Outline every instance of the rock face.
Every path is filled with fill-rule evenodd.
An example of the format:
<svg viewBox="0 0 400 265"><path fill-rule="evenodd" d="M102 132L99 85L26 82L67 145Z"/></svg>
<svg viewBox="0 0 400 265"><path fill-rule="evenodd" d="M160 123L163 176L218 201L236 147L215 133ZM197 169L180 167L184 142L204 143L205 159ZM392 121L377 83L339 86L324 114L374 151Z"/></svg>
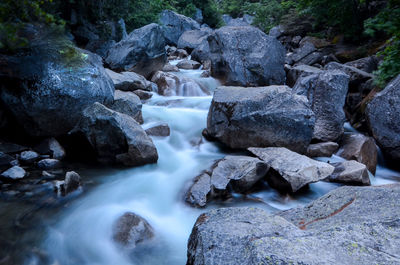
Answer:
<svg viewBox="0 0 400 265"><path fill-rule="evenodd" d="M267 180L271 187L284 191L295 192L310 183L316 182L324 179L334 172L334 167L326 163L317 161L291 151L285 148L277 148L272 147L268 148L249 148L248 150L261 159L271 168L267 176Z"/></svg>
<svg viewBox="0 0 400 265"><path fill-rule="evenodd" d="M244 27L229 27L225 26L215 31L208 39L210 54L212 75L225 81L225 85L250 86L277 85L284 84L285 80L284 64L285 54L285 49L276 39L267 35L258 29L250 26Z"/></svg>
<svg viewBox="0 0 400 265"><path fill-rule="evenodd" d="M169 10L164 10L160 15L160 22L162 26L162 29L164 33L165 39L168 45L172 45L177 46L179 39L184 32L192 30L199 30L201 25L194 20L185 16L181 15Z"/></svg>
<svg viewBox="0 0 400 265"><path fill-rule="evenodd" d="M105 72L100 57L87 51L79 49L63 37L49 36L44 37L38 29L29 41L31 47L15 56L2 55L0 59L0 101L7 111L13 115L13 119L31 136L57 136L65 134L74 127L84 109L95 102L108 103L112 101L114 91L114 87L111 80Z"/></svg>
<svg viewBox="0 0 400 265"><path fill-rule="evenodd" d="M314 124L314 115L306 98L292 93L291 89L285 86L271 86L267 87L244 88L242 87L220 87L215 91L208 115L207 126L207 133L213 138L217 139L231 148L237 148L244 149L250 147L256 147L281 146L286 147L298 152L305 153L311 140Z"/></svg>
<svg viewBox="0 0 400 265"><path fill-rule="evenodd" d="M0 177L1 177L5 180L18 180L24 178L26 174L26 171L22 168L18 166L14 166L9 169L2 173L1 173Z"/></svg>
<svg viewBox="0 0 400 265"><path fill-rule="evenodd" d="M309 100L316 117L313 138L322 141L335 141L342 135L344 131L343 127L345 119L345 115L343 109L345 102L348 89L349 76L340 71L334 70L308 76L299 79L293 89L297 94L306 96Z"/></svg>
<svg viewBox="0 0 400 265"><path fill-rule="evenodd" d="M329 176L328 180L332 182L336 182L343 183L361 185L370 185L370 181L368 171L365 165L358 162L354 160L349 160L351 161L347 161L333 164L335 167L335 171Z"/></svg>
<svg viewBox="0 0 400 265"><path fill-rule="evenodd" d="M106 73L109 75L113 82L116 90L128 91L143 90L148 91L152 91L152 83L148 81L142 76L133 72L127 72L117 73L109 69L106 69Z"/></svg>
<svg viewBox="0 0 400 265"><path fill-rule="evenodd" d="M70 134L79 134L85 137L95 151L99 162L104 163L116 163L128 166L138 166L150 163L155 163L158 159L157 151L152 141L137 122L130 116L113 111L98 103L95 103L84 111L82 118L74 129Z"/></svg>
<svg viewBox="0 0 400 265"><path fill-rule="evenodd" d="M159 25L153 23L135 30L128 35L128 37L115 44L109 51L105 60L112 70L125 71L132 71L142 75L148 78L150 74L162 68L166 62L165 41L163 35L163 31Z"/></svg>
<svg viewBox="0 0 400 265"><path fill-rule="evenodd" d="M400 161L400 87L400 74L393 81L388 84L384 90L375 95L375 97L368 104L366 110L366 116L368 125L371 132L376 141L382 148L387 157L395 161Z"/></svg>
<svg viewBox="0 0 400 265"><path fill-rule="evenodd" d="M338 150L339 146L337 143L333 142L322 142L324 143L310 144L307 150L307 156L312 157L330 157Z"/></svg>
<svg viewBox="0 0 400 265"><path fill-rule="evenodd" d="M127 115L130 116L136 120L139 124L143 124L142 109L142 104L140 99L138 96L131 92L125 92L117 90L116 89L114 96L114 102L109 107L113 110Z"/></svg>
<svg viewBox="0 0 400 265"><path fill-rule="evenodd" d="M195 49L201 45L204 41L207 41L207 38L210 34L210 32L206 30L200 29L202 30L195 30L185 31L180 37L178 41L178 48L187 49L185 50L191 51Z"/></svg>
<svg viewBox="0 0 400 265"><path fill-rule="evenodd" d="M266 264L308 264L312 265L345 264L398 264L400 260L398 254L400 242L398 221L400 217L399 204L397 203L400 198L400 185L391 185L375 187L341 187L304 207L281 212L276 215L271 215L262 210L255 208L231 208L211 210L199 216L193 228L188 244L187 265L208 265L215 264L224 265L243 264L247 265Z"/></svg>
<svg viewBox="0 0 400 265"><path fill-rule="evenodd" d="M368 170L373 174L375 174L377 163L378 153L376 145L374 140L370 137L365 136L361 134L355 133L346 133L343 137L341 143L341 147L337 154L337 155L342 157L348 160L355 160L367 166Z"/></svg>
<svg viewBox="0 0 400 265"><path fill-rule="evenodd" d="M126 247L130 248L134 248L138 244L144 241L149 240L154 237L154 233L153 229L150 225L145 219L134 213L127 212L118 219L114 225L113 230L113 239L118 243Z"/></svg>

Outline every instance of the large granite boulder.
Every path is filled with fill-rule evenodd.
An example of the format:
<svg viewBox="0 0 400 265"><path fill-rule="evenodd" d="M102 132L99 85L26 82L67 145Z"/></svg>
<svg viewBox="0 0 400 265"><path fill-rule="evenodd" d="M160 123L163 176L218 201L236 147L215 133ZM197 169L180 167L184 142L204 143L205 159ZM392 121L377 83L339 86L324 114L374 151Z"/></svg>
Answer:
<svg viewBox="0 0 400 265"><path fill-rule="evenodd" d="M0 55L0 98L1 104L18 124L31 136L57 136L66 134L73 128L78 121L83 110L95 102L106 104L113 100L114 88L112 81L105 72L100 57L90 52L75 47L66 37L48 33L43 29L33 27L29 36L29 48L22 50L14 55Z"/></svg>
<svg viewBox="0 0 400 265"><path fill-rule="evenodd" d="M399 222L400 214L398 201L400 197L400 185L389 185L376 187L342 187L331 192L306 206L282 212L272 215L260 209L250 207L244 208L237 208L215 209L200 215L195 224L188 242L187 265L229 265L240 264L247 265L270 264L300 264L319 265L342 264L346 265L359 264L388 264L393 265L399 263L400 229Z"/></svg>
<svg viewBox="0 0 400 265"><path fill-rule="evenodd" d="M113 46L109 51L105 60L106 62L112 70L123 71L132 71L144 76L147 78L154 72L161 69L166 62L165 39L164 41L163 31L159 25L153 23L133 31L125 38Z"/></svg>
<svg viewBox="0 0 400 265"><path fill-rule="evenodd" d="M267 35L260 30L252 26L236 27L225 26L217 30L207 38L209 45L212 75L223 80L226 85L249 86L280 85L284 84L285 80L284 62L285 58L285 49L276 39Z"/></svg>
<svg viewBox="0 0 400 265"><path fill-rule="evenodd" d="M207 134L212 138L214 138L232 148L244 149L250 147L255 147L282 146L301 153L305 153L311 140L314 126L314 114L311 109L307 99L303 96L294 94L289 87L283 86L270 86L268 87L220 87L215 91L208 115L207 126Z"/></svg>
<svg viewBox="0 0 400 265"><path fill-rule="evenodd" d="M160 15L160 21L165 39L168 45L172 45L176 46L180 37L184 32L192 30L200 30L200 24L194 20L183 15L181 15L169 10L163 10Z"/></svg>
<svg viewBox="0 0 400 265"><path fill-rule="evenodd" d="M297 94L306 96L309 100L316 117L313 138L322 141L335 141L343 134L344 130L343 126L345 121L345 114L343 109L345 102L348 89L349 80L349 76L342 72L337 70L332 70L299 78L293 89Z"/></svg>
<svg viewBox="0 0 400 265"><path fill-rule="evenodd" d="M295 153L285 148L280 148L271 147L267 148L249 148L248 150L258 157L268 165L270 169L266 178L271 187L284 191L295 192L307 185L324 179L334 172L334 167L327 163L314 160L306 156Z"/></svg>
<svg viewBox="0 0 400 265"><path fill-rule="evenodd" d="M386 86L384 90L375 95L375 96L368 104L366 110L366 117L369 128L373 136L384 152L387 157L395 161L400 161L400 74L395 79Z"/></svg>
<svg viewBox="0 0 400 265"><path fill-rule="evenodd" d="M205 41L207 41L207 37L211 34L211 32L207 30L199 29L201 30L193 30L185 31L180 37L178 41L177 46L178 48L187 49L185 50L191 51L195 49L199 46Z"/></svg>
<svg viewBox="0 0 400 265"><path fill-rule="evenodd" d="M82 135L89 143L95 152L99 162L104 163L116 163L128 166L138 166L150 163L155 163L158 159L157 151L152 141L138 123L130 116L112 110L98 103L96 103L84 110L82 117L78 124L70 134Z"/></svg>

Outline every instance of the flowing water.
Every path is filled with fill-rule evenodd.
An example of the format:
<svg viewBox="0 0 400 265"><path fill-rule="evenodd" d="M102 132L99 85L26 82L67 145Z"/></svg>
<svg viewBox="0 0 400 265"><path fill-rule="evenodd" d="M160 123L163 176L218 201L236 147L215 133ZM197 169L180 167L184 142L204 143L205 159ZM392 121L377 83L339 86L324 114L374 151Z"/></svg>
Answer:
<svg viewBox="0 0 400 265"><path fill-rule="evenodd" d="M143 107L144 124L145 128L161 122L167 122L171 129L171 136L164 138L153 138L159 154L158 164L123 170L101 170L91 174L99 184L84 193L65 209L54 216L56 222L48 224L40 248L45 250L51 257L53 264L68 265L152 264L156 265L167 264L185 264L187 241L196 218L205 210L191 208L183 203L184 189L197 174L211 165L213 161L227 154L216 144L205 141L201 136L201 132L206 126L206 119L212 97L207 95L192 97L163 97L155 94ZM340 185L321 182L310 185L309 191L293 196L284 196L266 186L263 190L247 196L235 195L227 202L210 205L207 210L214 207L251 205L263 208L271 212L303 205L335 188ZM127 211L135 212L145 218L154 228L156 236L151 247L145 247L134 250L121 249L112 241L112 230L114 222ZM211 94L218 84L216 80L209 78L200 78L201 70L181 71L179 75L194 79L208 89ZM378 166L377 177L373 178L373 184L391 183L400 179L400 174ZM30 258L25 264L40 264L39 260ZM337 156L329 160L341 160Z"/></svg>

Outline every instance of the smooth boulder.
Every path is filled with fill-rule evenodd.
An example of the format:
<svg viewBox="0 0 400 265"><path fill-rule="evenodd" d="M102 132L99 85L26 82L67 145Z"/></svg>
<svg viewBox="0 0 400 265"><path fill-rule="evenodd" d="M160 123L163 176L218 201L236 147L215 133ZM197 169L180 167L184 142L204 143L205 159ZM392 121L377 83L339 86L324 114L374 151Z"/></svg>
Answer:
<svg viewBox="0 0 400 265"><path fill-rule="evenodd" d="M301 153L305 153L312 137L315 119L306 97L294 94L289 87L283 86L271 86L267 87L219 87L214 93L213 99L209 110L207 122L207 134L211 137L223 143L232 148L244 149L250 147L255 147L282 146Z"/></svg>

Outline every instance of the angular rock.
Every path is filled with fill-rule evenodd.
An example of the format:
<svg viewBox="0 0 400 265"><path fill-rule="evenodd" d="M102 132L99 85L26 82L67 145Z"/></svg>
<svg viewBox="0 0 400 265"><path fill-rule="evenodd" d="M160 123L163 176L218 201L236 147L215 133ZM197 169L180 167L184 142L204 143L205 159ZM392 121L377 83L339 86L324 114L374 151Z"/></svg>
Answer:
<svg viewBox="0 0 400 265"><path fill-rule="evenodd" d="M185 31L180 37L178 41L178 46L176 47L188 50L190 52L195 49L205 41L210 34L210 32L206 30L195 30Z"/></svg>
<svg viewBox="0 0 400 265"><path fill-rule="evenodd" d="M150 163L155 163L158 159L157 151L152 141L137 122L130 116L113 111L98 103L95 103L84 111L80 121L70 134L79 134L84 136L95 151L97 156L97 160L102 163L116 163L128 166L138 166Z"/></svg>
<svg viewBox="0 0 400 265"><path fill-rule="evenodd" d="M179 72L179 68L175 65L168 64L164 65L164 66L162 70L164 72Z"/></svg>
<svg viewBox="0 0 400 265"><path fill-rule="evenodd" d="M3 179L4 180L18 180L24 178L26 175L26 171L22 168L18 166L13 166L4 172L0 175Z"/></svg>
<svg viewBox="0 0 400 265"><path fill-rule="evenodd" d="M334 172L326 179L330 181L349 184L364 185L371 185L367 167L365 165L358 162L354 160L349 160L351 161L346 161L338 163L334 163L332 164L335 168Z"/></svg>
<svg viewBox="0 0 400 265"><path fill-rule="evenodd" d="M116 90L114 96L114 100L113 104L109 105L109 108L117 112L125 114L135 119L139 124L143 124L142 109L142 104L140 99L138 96L131 92L127 92Z"/></svg>
<svg viewBox="0 0 400 265"><path fill-rule="evenodd" d="M300 61L307 56L311 54L316 51L316 50L315 46L311 43L310 42L306 42L292 53L289 53L286 57L286 63L292 65L299 62Z"/></svg>
<svg viewBox="0 0 400 265"><path fill-rule="evenodd" d="M355 160L367 166L368 170L374 175L376 170L378 159L378 151L374 140L370 137L365 136L361 134L355 133L346 133L343 137L341 143L341 147L337 154L339 156L344 158L348 160Z"/></svg>
<svg viewBox="0 0 400 265"><path fill-rule="evenodd" d="M147 129L144 131L150 136L155 136L166 137L170 135L170 129L168 125L169 124L163 123L158 125L157 125Z"/></svg>
<svg viewBox="0 0 400 265"><path fill-rule="evenodd" d="M345 63L345 65L354 67L365 72L369 73L373 73L373 71L377 70L378 65L378 61L376 57L374 56L369 56L371 57L367 57L363 58L353 61Z"/></svg>
<svg viewBox="0 0 400 265"><path fill-rule="evenodd" d="M309 100L316 117L313 138L322 141L335 141L342 135L344 131L343 127L345 119L345 115L343 109L345 102L348 89L349 76L340 71L334 70L332 71L324 71L323 73L310 75L299 79L293 89L295 93L306 96Z"/></svg>
<svg viewBox="0 0 400 265"><path fill-rule="evenodd" d="M178 68L183 69L190 70L195 69L199 69L201 65L199 62L191 60L184 60L180 62L177 65Z"/></svg>
<svg viewBox="0 0 400 265"><path fill-rule="evenodd" d="M292 87L296 84L297 80L301 77L305 77L311 75L321 73L324 71L320 69L312 66L304 65L298 65L291 67L292 66L287 66L285 65L287 73L287 78L286 82L288 86Z"/></svg>
<svg viewBox="0 0 400 265"><path fill-rule="evenodd" d="M34 150L39 153L43 155L50 155L52 158L60 160L64 159L66 155L66 151L65 150L58 141L54 138L48 138L44 140L40 143L40 144L34 147Z"/></svg>
<svg viewBox="0 0 400 265"><path fill-rule="evenodd" d="M271 168L267 176L267 180L271 187L284 191L295 192L307 185L324 179L334 172L334 167L326 163L317 161L291 151L285 148L279 148L272 147L268 148L248 148L248 150L266 163Z"/></svg>
<svg viewBox="0 0 400 265"><path fill-rule="evenodd" d="M339 70L345 73L350 77L349 82L351 83L349 83L352 88L355 88L362 83L366 82L367 80L375 78L374 77L374 75L363 71L354 67L347 65L342 64L335 62L329 62L325 67L326 70Z"/></svg>
<svg viewBox="0 0 400 265"><path fill-rule="evenodd" d="M201 25L194 20L185 16L181 15L169 10L163 10L160 15L160 22L162 26L162 29L164 33L165 39L168 45L177 45L179 39L184 32L192 30L199 30Z"/></svg>
<svg viewBox="0 0 400 265"><path fill-rule="evenodd" d="M136 247L136 245L148 240L154 237L154 233L153 229L150 225L144 218L131 212L127 212L121 216L115 223L113 227L113 237L114 241L120 244L125 247L132 248Z"/></svg>
<svg viewBox="0 0 400 265"><path fill-rule="evenodd" d="M392 160L396 161L400 161L400 75L399 75L386 86L384 90L375 95L373 99L368 104L366 110L366 117L369 129L380 147L382 148L385 155Z"/></svg>
<svg viewBox="0 0 400 265"><path fill-rule="evenodd" d="M333 142L322 142L324 143L310 144L307 150L307 156L312 157L330 157L338 150L339 146L337 143Z"/></svg>
<svg viewBox="0 0 400 265"><path fill-rule="evenodd" d="M270 86L266 87L245 88L243 87L220 87L215 91L208 115L207 124L207 132L210 137L214 138L232 148L244 149L250 147L256 147L281 146L286 147L301 153L305 153L311 140L314 126L314 115L306 98L292 93L291 88L284 86Z"/></svg>
<svg viewBox="0 0 400 265"><path fill-rule="evenodd" d="M152 98L153 94L150 92L142 90L136 90L132 92L140 98L140 100L147 100L151 98Z"/></svg>
<svg viewBox="0 0 400 265"><path fill-rule="evenodd" d="M142 76L133 72L127 72L117 73L109 69L106 69L106 73L109 75L113 82L116 90L129 91L141 90L152 91L152 86L151 82L148 81Z"/></svg>
<svg viewBox="0 0 400 265"><path fill-rule="evenodd" d="M276 39L267 35L255 27L248 26L246 27L223 27L217 30L207 38L210 52L209 58L212 64L211 70L213 76L224 80L225 85L250 86L277 85L284 84L285 80L284 64L285 56L285 49Z"/></svg>
<svg viewBox="0 0 400 265"><path fill-rule="evenodd" d="M106 62L112 70L123 71L133 71L147 78L153 73L161 69L166 62L165 42L163 34L163 31L159 25L153 23L135 30L128 35L128 37L115 44L109 51L105 60Z"/></svg>
<svg viewBox="0 0 400 265"><path fill-rule="evenodd" d="M33 163L34 162L38 159L39 159L39 154L33 151L25 151L21 153L19 159L22 163L29 164Z"/></svg>
<svg viewBox="0 0 400 265"><path fill-rule="evenodd" d="M41 159L37 164L38 168L43 170L56 169L61 168L62 166L62 162L56 159Z"/></svg>
<svg viewBox="0 0 400 265"><path fill-rule="evenodd" d="M205 207L212 189L211 186L211 178L209 174L205 173L203 173L195 178L192 185L191 186L187 192L185 196L185 200L189 205L197 207Z"/></svg>
<svg viewBox="0 0 400 265"><path fill-rule="evenodd" d="M81 178L79 174L73 171L69 171L71 172L67 172L65 176L64 185L65 194L68 194L76 190L80 187L80 184Z"/></svg>

